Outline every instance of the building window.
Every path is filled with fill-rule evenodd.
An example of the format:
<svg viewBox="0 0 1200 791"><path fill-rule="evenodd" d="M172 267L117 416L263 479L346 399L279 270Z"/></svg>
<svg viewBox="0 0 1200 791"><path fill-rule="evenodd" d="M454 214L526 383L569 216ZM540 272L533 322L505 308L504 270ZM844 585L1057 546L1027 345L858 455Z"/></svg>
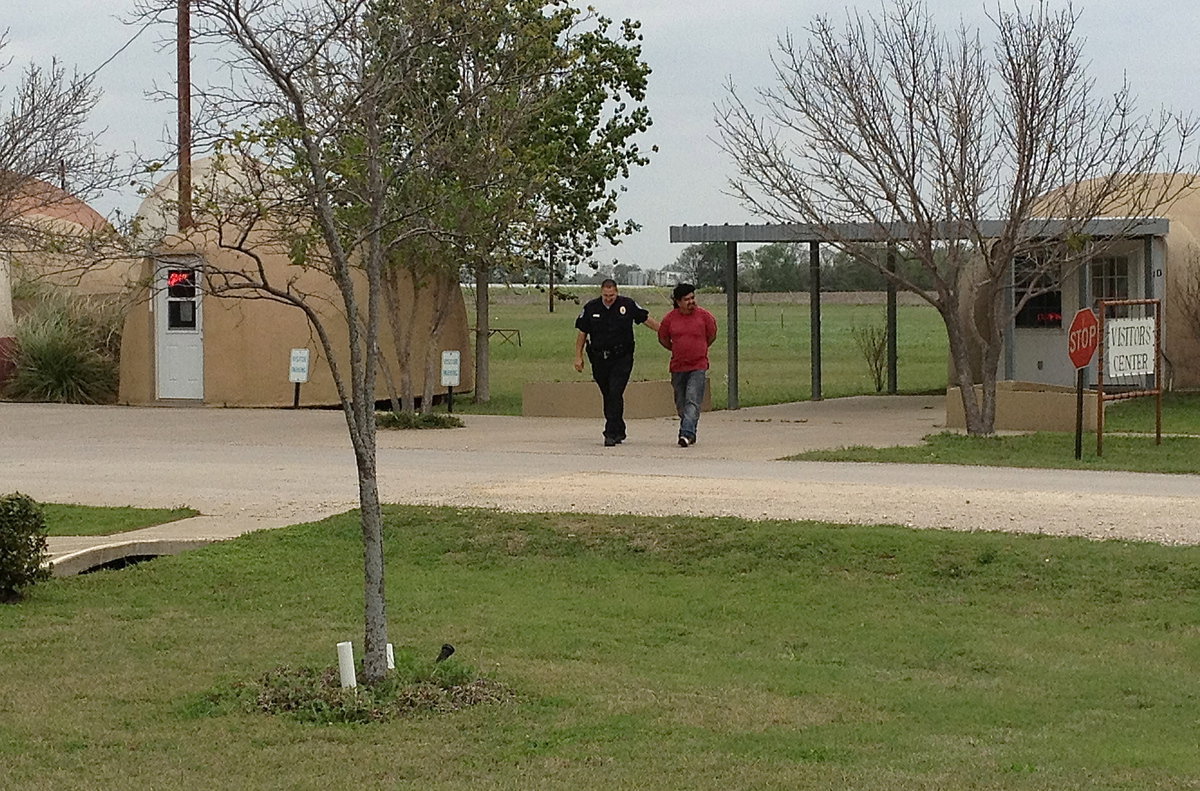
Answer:
<svg viewBox="0 0 1200 791"><path fill-rule="evenodd" d="M1056 282L1047 271L1044 263L1032 258L1022 258L1014 261L1014 297L1016 304L1020 304L1022 299L1026 300L1015 316L1015 326L1019 328L1060 328L1062 324L1062 293Z"/></svg>
<svg viewBox="0 0 1200 791"><path fill-rule="evenodd" d="M1128 258L1122 257L1106 257L1092 260L1089 267L1090 275L1091 294L1094 301L1105 300L1121 300L1130 298L1130 288Z"/></svg>
<svg viewBox="0 0 1200 791"><path fill-rule="evenodd" d="M181 268L167 270L167 330L197 330L197 272L190 268Z"/></svg>

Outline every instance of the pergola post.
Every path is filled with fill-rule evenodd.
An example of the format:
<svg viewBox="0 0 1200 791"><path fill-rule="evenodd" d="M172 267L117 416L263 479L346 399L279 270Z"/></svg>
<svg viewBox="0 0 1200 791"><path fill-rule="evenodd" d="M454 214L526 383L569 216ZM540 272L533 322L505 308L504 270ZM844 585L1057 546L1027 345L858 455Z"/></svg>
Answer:
<svg viewBox="0 0 1200 791"><path fill-rule="evenodd" d="M822 401L822 353L821 330L821 291L819 241L809 241L810 303L811 389L811 401Z"/></svg>
<svg viewBox="0 0 1200 791"><path fill-rule="evenodd" d="M898 352L897 329L897 290L894 280L887 277L886 304L887 368L888 386L888 394L898 394ZM886 266L889 275L894 275L896 271L896 253L894 245L888 245Z"/></svg>
<svg viewBox="0 0 1200 791"><path fill-rule="evenodd" d="M728 410L740 409L738 391L738 291L737 268L737 242L726 242L725 273L725 281L727 302L727 326L726 333L728 348Z"/></svg>

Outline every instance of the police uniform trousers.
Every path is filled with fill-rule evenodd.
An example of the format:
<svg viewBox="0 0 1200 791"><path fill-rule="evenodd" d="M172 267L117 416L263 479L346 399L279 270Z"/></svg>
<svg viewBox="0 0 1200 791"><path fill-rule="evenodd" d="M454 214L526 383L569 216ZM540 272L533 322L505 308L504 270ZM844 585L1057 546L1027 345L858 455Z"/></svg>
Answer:
<svg viewBox="0 0 1200 791"><path fill-rule="evenodd" d="M604 437L617 441L624 440L626 436L626 425L623 417L624 405L623 395L631 375L634 360L633 349L614 354L598 351L590 351L589 356L594 380L600 389L602 395L605 420Z"/></svg>

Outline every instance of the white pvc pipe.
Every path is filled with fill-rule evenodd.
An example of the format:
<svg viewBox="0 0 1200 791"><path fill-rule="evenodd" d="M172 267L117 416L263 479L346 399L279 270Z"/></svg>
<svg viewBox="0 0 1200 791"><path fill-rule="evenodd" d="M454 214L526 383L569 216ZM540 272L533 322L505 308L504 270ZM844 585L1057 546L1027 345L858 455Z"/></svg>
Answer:
<svg viewBox="0 0 1200 791"><path fill-rule="evenodd" d="M348 641L337 643L337 648L341 685L344 688L354 688L357 686L352 643Z"/></svg>
<svg viewBox="0 0 1200 791"><path fill-rule="evenodd" d="M388 670L394 670L395 668L393 645L392 643L386 643L386 662Z"/></svg>

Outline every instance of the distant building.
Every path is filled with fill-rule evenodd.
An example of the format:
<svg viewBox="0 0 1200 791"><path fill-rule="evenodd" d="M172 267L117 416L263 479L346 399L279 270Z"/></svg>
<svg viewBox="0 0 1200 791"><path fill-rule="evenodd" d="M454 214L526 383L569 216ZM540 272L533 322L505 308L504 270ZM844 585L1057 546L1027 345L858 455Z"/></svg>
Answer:
<svg viewBox="0 0 1200 791"><path fill-rule="evenodd" d="M673 286L681 282L685 282L687 277L683 272L669 267L658 270L652 270L646 273L648 276L648 285L661 286Z"/></svg>
<svg viewBox="0 0 1200 791"><path fill-rule="evenodd" d="M622 280L623 284L633 286L643 286L650 285L648 272L638 269L634 269L624 273Z"/></svg>

